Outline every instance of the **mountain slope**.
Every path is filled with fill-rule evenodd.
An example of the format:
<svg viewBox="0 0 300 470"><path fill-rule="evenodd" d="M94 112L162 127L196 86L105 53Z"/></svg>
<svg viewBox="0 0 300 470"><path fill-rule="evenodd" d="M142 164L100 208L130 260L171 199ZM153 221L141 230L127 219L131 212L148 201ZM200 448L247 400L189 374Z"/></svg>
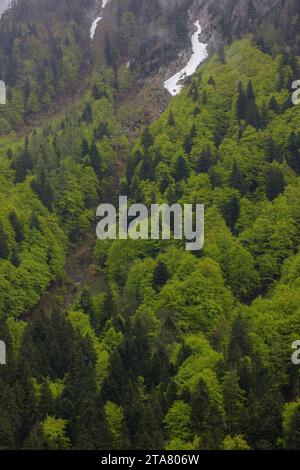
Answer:
<svg viewBox="0 0 300 470"><path fill-rule="evenodd" d="M49 107L53 100L75 89L79 82L83 70L87 65L86 54L89 48L89 37L88 33L89 25L88 13L91 9L94 2L90 0L67 2L69 1L58 2L52 1L20 0L1 18L0 27L0 74L7 84L8 90L8 106L2 110L2 133L38 112Z"/></svg>
<svg viewBox="0 0 300 470"><path fill-rule="evenodd" d="M212 36L211 41L211 46L215 51L224 41L229 42L234 38L238 38L248 33L253 33L256 42L268 53L289 52L299 53L299 39L300 35L299 24L300 6L298 0L218 0L196 0L194 9L203 11L207 18L207 33Z"/></svg>
<svg viewBox="0 0 300 470"><path fill-rule="evenodd" d="M97 189L106 201L114 168L110 166L122 147L124 155L128 156L128 146L113 115L113 89L103 83L88 98L84 107L51 124L30 138L24 150L15 148L2 162L3 170L15 177L16 187L11 189L7 205L2 208L1 248L3 257L6 236L6 259L1 259L3 295L1 333L9 346L9 362L17 368L2 376L0 394L10 397L14 414L7 413L7 401L0 400L0 441L3 448L146 449L237 449L298 448L300 443L293 438L293 422L299 410L298 377L290 362L290 346L297 335L299 295L298 276L299 252L299 107L292 107L288 87L293 63L285 65L283 78L280 72L281 58L264 54L249 38L232 44L222 57L215 56L208 61L157 122L147 129L131 150L122 191L126 191L132 202L206 203L206 238L204 250L199 256L186 252L180 241L117 241L97 242L94 255L96 268L105 278L105 292L93 292L92 287L79 291L74 305L64 313L60 299L53 299L53 313L36 314L29 324L13 320L22 312L22 300L29 302L28 285L22 280L27 266L38 294L44 287L48 273L62 266L60 239L53 245L51 236L58 220L64 237L79 241L88 227L89 214L97 205ZM18 212L14 192L24 192L26 186L28 195L25 215ZM14 387L17 374L21 374L21 391ZM19 217L26 239L17 241L20 231ZM24 169L24 152L33 167ZM45 191L44 173L51 188ZM37 244L28 245L33 235ZM112 114L107 123L107 108ZM9 215L13 208L18 218Z"/></svg>
<svg viewBox="0 0 300 470"><path fill-rule="evenodd" d="M5 133L12 127L18 127L24 119L28 121L36 114L49 109L54 102L82 88L82 83L90 74L97 75L103 66L107 66L113 70L116 91L126 92L149 83L161 84L188 61L190 42L194 21L199 20L210 52L218 51L226 43L249 32L253 33L256 42L267 52L299 52L299 31L298 27L299 3L293 0L275 0L271 2L258 2L251 0L234 1L230 0L172 0L168 2L160 0L147 1L115 0L107 3L104 12L104 18L99 24L91 47L90 29L92 21L101 13L102 0L71 1L65 0L59 2L30 0L18 0L1 19L0 36L0 77L6 81L8 89L8 106L1 109L1 132Z"/></svg>
<svg viewBox="0 0 300 470"><path fill-rule="evenodd" d="M2 69L9 75L10 103L18 103L17 116L8 116L12 124L36 113L43 105L40 86L47 81L46 91L61 83L49 102L62 100L69 85L75 88L88 49L89 82L68 110L46 120L24 139L4 129L0 142L0 338L7 343L7 366L0 369L0 449L121 449L224 450L269 449L299 449L299 369L291 363L291 344L299 335L300 131L300 108L292 105L290 90L291 80L298 77L299 57L293 49L279 56L282 23L275 24L266 44L271 18L281 5L290 13L295 2L274 2L270 10L266 2L234 1L113 1L109 2L90 46L90 25L100 11L88 2L61 1L53 11L49 0L40 1L44 8L41 19L37 1L20 1L0 22ZM205 203L205 247L200 253L188 253L180 240L109 240L95 242L95 211L99 202L117 202L119 194L127 194L131 203ZM121 101L124 95L134 96L149 79L163 91L159 68L168 66L189 43L189 25L200 16L212 49L219 50L198 71L157 120L145 128L132 129L131 118L135 111L135 101ZM95 243L90 269L83 263L88 280L65 277L65 261L76 244L76 252L86 253L86 236L92 233ZM38 60L42 56L47 57L50 79L45 80ZM53 283L47 301L32 309ZM155 93L147 96L149 108L157 106ZM8 65L10 56L15 60L15 76ZM259 32L266 34L262 51ZM24 11L27 4L35 21ZM134 130L141 136L133 140ZM236 42L235 36L247 35Z"/></svg>

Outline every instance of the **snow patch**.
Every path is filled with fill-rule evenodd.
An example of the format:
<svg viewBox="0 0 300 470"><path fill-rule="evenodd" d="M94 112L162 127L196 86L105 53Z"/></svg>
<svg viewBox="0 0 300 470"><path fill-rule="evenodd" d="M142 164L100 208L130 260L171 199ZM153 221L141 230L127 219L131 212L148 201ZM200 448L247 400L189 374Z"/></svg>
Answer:
<svg viewBox="0 0 300 470"><path fill-rule="evenodd" d="M96 29L98 24L103 18L104 17L100 16L96 18L92 23L90 30L90 36L91 40L93 40L95 35Z"/></svg>
<svg viewBox="0 0 300 470"><path fill-rule="evenodd" d="M98 24L103 18L103 16L98 16L97 18L93 20L90 30L90 35L91 41L93 41L96 31ZM102 0L102 12L106 6L109 2L111 0Z"/></svg>
<svg viewBox="0 0 300 470"><path fill-rule="evenodd" d="M208 57L207 44L201 43L199 39L202 29L199 20L194 23L195 27L196 25L197 30L192 36L191 40L192 44L192 48L193 52L191 57L187 64L184 68L169 79L164 82L164 88L166 88L172 96L179 94L183 87L183 85L179 83L187 77L193 75L200 64Z"/></svg>
<svg viewBox="0 0 300 470"><path fill-rule="evenodd" d="M4 12L10 8L11 8L12 0L0 0L0 18Z"/></svg>

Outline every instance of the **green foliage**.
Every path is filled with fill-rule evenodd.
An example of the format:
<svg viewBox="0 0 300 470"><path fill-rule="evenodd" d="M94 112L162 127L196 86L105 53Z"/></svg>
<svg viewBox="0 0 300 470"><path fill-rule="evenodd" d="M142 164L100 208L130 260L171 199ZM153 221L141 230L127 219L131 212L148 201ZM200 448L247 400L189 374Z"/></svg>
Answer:
<svg viewBox="0 0 300 470"><path fill-rule="evenodd" d="M11 127L19 126L24 118L28 120L35 114L49 108L50 104L63 94L75 89L79 82L80 71L85 61L85 54L88 43L88 36L86 32L86 24L81 21L84 12L92 6L92 2L88 0L82 2L75 0L72 5L67 2L56 2L54 10L50 12L47 0L25 2L21 0L8 13L1 18L0 45L0 68L9 88L8 101L5 107L5 118L1 118L1 133L7 133ZM6 59L9 54L9 60Z"/></svg>
<svg viewBox="0 0 300 470"><path fill-rule="evenodd" d="M189 440L191 436L191 415L192 411L190 405L182 401L175 401L171 408L169 410L167 414L165 419L166 427L168 434L170 440L178 439L184 442Z"/></svg>
<svg viewBox="0 0 300 470"><path fill-rule="evenodd" d="M223 444L223 450L229 451L236 450L242 451L249 450L251 449L242 435L237 435L232 437L228 436L224 439Z"/></svg>
<svg viewBox="0 0 300 470"><path fill-rule="evenodd" d="M113 448L118 449L122 447L123 432L124 420L124 414L122 408L114 403L109 401L104 405L105 418L107 422L110 431L112 435L112 440Z"/></svg>
<svg viewBox="0 0 300 470"><path fill-rule="evenodd" d="M284 447L287 449L294 450L299 449L300 443L299 425L300 413L300 402L299 401L295 402L286 404L284 409L283 416L284 443Z"/></svg>
<svg viewBox="0 0 300 470"><path fill-rule="evenodd" d="M66 434L66 421L52 417L53 416L48 416L42 424L44 436L46 443L46 448L53 450L65 450L69 448L70 442Z"/></svg>
<svg viewBox="0 0 300 470"><path fill-rule="evenodd" d="M298 337L300 325L300 257L297 249L300 239L299 180L299 107L287 107L287 73L297 68L290 57L270 56L254 45L249 37L233 43L208 61L156 122L142 130L131 147L115 116L117 80L122 91L128 86L120 51L138 52L130 32L140 30L146 6L144 2L119 3L119 22L126 30L121 40L113 26L107 35L104 50L108 68L101 66L84 98L65 115L45 122L44 128L28 134L24 142L13 136L1 138L0 181L0 335L7 341L12 368L0 378L0 448L93 449L168 449L181 450L299 448L299 372L290 365L290 345ZM26 317L54 281L65 281L64 264L71 245L82 241L91 229L98 200L115 201L117 182L124 159L128 159L122 182L132 203L205 203L205 245L202 253L188 253L180 241L97 241L94 250L94 267L90 266L87 281L80 286L70 284L58 307L47 309ZM63 15L53 31L53 48L49 47L42 17L27 46L37 50L37 60L27 60L31 78L18 86L22 66L18 31L8 14L4 22L10 41L14 38L15 76L10 100L19 105L17 115L7 117L11 124L44 108L55 98L51 66L46 67L44 94L39 88L38 44L42 43L41 53L50 60L53 54L60 65L54 82L62 92L78 75L83 37L74 45L74 34L80 34L77 20L82 10L76 1L70 13L74 26L65 28L65 4L59 8ZM163 26L166 16L148 5L147 14L158 24ZM184 36L179 14L173 18L177 41ZM152 62L142 46L146 65ZM20 0L20 15L27 15ZM24 314L29 323L19 320ZM112 16L118 8L112 5Z"/></svg>

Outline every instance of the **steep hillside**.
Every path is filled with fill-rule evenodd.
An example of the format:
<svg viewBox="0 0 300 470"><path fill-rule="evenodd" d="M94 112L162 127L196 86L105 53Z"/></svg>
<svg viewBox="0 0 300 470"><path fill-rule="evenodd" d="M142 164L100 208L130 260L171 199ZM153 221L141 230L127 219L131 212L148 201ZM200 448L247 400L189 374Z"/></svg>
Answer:
<svg viewBox="0 0 300 470"><path fill-rule="evenodd" d="M298 30L298 2L291 0L258 1L244 0L110 0L102 10L102 3L89 0L20 0L0 18L0 74L8 83L8 106L0 108L0 339L7 345L7 365L0 367L0 449L200 450L299 449L300 391L299 367L291 362L292 343L299 338L300 312L300 107L291 105L291 80L299 79ZM188 253L182 240L95 240L95 212L100 202L117 202L120 194L128 195L129 203L205 204L205 246L200 252ZM203 28L201 40L209 43L210 57L173 99L163 87L164 80L188 60L191 51L190 39L196 19ZM9 132L11 127L25 124L55 103L60 109L24 135ZM143 104L150 126L144 126Z"/></svg>
<svg viewBox="0 0 300 470"><path fill-rule="evenodd" d="M76 93L76 100L85 90L90 76L96 77L106 68L110 68L114 76L111 80L117 92L127 90L142 80L143 82L157 72L161 66L167 67L181 50L188 47L190 39L188 12L192 0L174 0L170 2L122 1L114 0L103 4L102 0L69 1L65 0L58 2L51 0L19 0L2 16L0 24L0 77L5 80L8 91L8 106L1 109L1 133L4 134L14 127L20 127L23 121L30 122L34 116L48 110L55 103L61 101L64 105L66 97Z"/></svg>
<svg viewBox="0 0 300 470"><path fill-rule="evenodd" d="M86 79L91 75L96 76L103 67L108 67L112 70L114 86L117 93L127 93L151 85L159 92L163 82L186 64L191 53L191 37L195 30L193 23L200 20L203 41L208 43L209 53L221 50L224 44L249 32L253 33L255 41L268 53L299 52L299 32L298 28L299 4L293 0L275 0L271 2L247 0L236 1L228 0L184 0L156 1L113 0L106 2L104 11L102 0L67 1L38 0L19 0L2 16L0 24L0 77L6 81L8 89L8 106L1 109L1 133L5 134L12 127L19 127L24 120L28 121L37 114L49 109L53 103L77 92L82 95ZM91 24L95 20L93 29L91 41Z"/></svg>
<svg viewBox="0 0 300 470"><path fill-rule="evenodd" d="M202 11L206 19L204 25L207 33L211 38L210 46L214 50L221 46L224 41L229 42L248 33L253 33L256 42L268 53L289 52L299 53L300 49L300 33L299 24L300 6L298 0L195 0L194 5L195 10Z"/></svg>
<svg viewBox="0 0 300 470"><path fill-rule="evenodd" d="M208 61L157 122L146 129L130 151L115 119L113 101L114 89L99 83L87 97L83 108L49 124L29 138L21 148L6 139L7 158L2 153L3 197L0 231L1 300L1 334L9 346L9 369L1 369L0 440L1 448L50 449L255 449L299 448L300 443L295 433L299 411L299 376L290 359L292 342L297 338L299 321L299 136L299 107L290 106L289 79L295 65L292 61L281 68L281 58L264 54L249 38L233 43L223 54ZM53 298L53 312L36 314L30 323L16 321L61 271L67 238L72 242L83 239L99 197L107 200L114 176L114 159L121 153L129 158L125 177L120 184L132 202L206 203L206 238L204 250L197 255L186 252L181 241L120 241L96 242L93 265L106 280L105 292L94 294L89 286L79 292L74 305L65 312L62 299ZM19 196L27 193L25 209L20 213Z"/></svg>
<svg viewBox="0 0 300 470"><path fill-rule="evenodd" d="M88 13L91 9L94 2L90 0L59 1L39 0L19 0L2 17L0 21L0 76L6 82L8 89L8 105L1 110L1 134L7 132L11 126L16 126L40 111L48 108L55 99L69 93L78 85L82 72L88 63L86 54L89 49L89 22Z"/></svg>

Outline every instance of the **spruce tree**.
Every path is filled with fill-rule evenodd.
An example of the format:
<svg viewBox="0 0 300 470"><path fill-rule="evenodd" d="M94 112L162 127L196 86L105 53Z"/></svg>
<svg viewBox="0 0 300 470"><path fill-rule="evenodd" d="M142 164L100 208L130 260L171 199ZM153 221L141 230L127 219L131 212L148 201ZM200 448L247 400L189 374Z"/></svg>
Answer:
<svg viewBox="0 0 300 470"><path fill-rule="evenodd" d="M88 155L90 150L88 141L84 138L83 140L82 138L81 147L81 156L82 158L87 155Z"/></svg>
<svg viewBox="0 0 300 470"><path fill-rule="evenodd" d="M193 142L195 137L196 137L196 129L195 124L193 124L188 135L185 138L184 144L183 146L185 153L190 154L192 150L193 146Z"/></svg>
<svg viewBox="0 0 300 470"><path fill-rule="evenodd" d="M257 129L260 127L260 117L259 110L256 103L256 98L251 79L248 83L246 94L246 115L245 120L246 118L247 123Z"/></svg>
<svg viewBox="0 0 300 470"><path fill-rule="evenodd" d="M241 434L245 428L245 422L244 422L246 414L245 409L245 395L244 391L240 388L239 379L236 369L232 369L226 373L223 383L224 397L224 402L226 414L227 431L231 435Z"/></svg>
<svg viewBox="0 0 300 470"><path fill-rule="evenodd" d="M19 267L21 263L21 262L17 247L13 247L11 254L11 259L10 257L11 262L15 267Z"/></svg>
<svg viewBox="0 0 300 470"><path fill-rule="evenodd" d="M237 117L239 121L240 120L245 119L246 113L246 97L241 80L238 85L238 94L236 106Z"/></svg>
<svg viewBox="0 0 300 470"><path fill-rule="evenodd" d="M205 151L204 149L200 155L200 156L196 165L196 172L197 174L202 173L207 173L209 170L212 164L212 158L210 148L208 147Z"/></svg>
<svg viewBox="0 0 300 470"><path fill-rule="evenodd" d="M275 199L280 194L284 191L285 185L284 176L282 172L279 168L273 168L275 167L268 169L266 175L266 194L267 198L271 201Z"/></svg>
<svg viewBox="0 0 300 470"><path fill-rule="evenodd" d="M8 238L5 231L3 226L1 222L0 223L0 259L7 259L9 255Z"/></svg>
<svg viewBox="0 0 300 470"><path fill-rule="evenodd" d="M260 120L261 128L263 129L267 128L269 120L268 115L268 108L266 103L264 99L260 114Z"/></svg>
<svg viewBox="0 0 300 470"><path fill-rule="evenodd" d="M279 110L280 111L278 103L275 97L273 96L272 96L269 101L269 109L277 114L279 114Z"/></svg>
<svg viewBox="0 0 300 470"><path fill-rule="evenodd" d="M154 175L152 158L148 152L146 152L141 162L140 173L139 171L139 176L141 180L153 180Z"/></svg>
<svg viewBox="0 0 300 470"><path fill-rule="evenodd" d="M40 421L43 421L48 415L52 415L54 411L54 402L50 388L48 383L47 380L43 380L41 387L40 395L39 399L38 414Z"/></svg>
<svg viewBox="0 0 300 470"><path fill-rule="evenodd" d="M300 450L300 402L296 403L291 403L289 407L293 406L293 410L289 413L290 415L285 419L284 426L284 443L285 449L292 450Z"/></svg>
<svg viewBox="0 0 300 470"><path fill-rule="evenodd" d="M252 350L251 343L249 335L249 324L246 318L240 314L235 318L232 327L228 349L227 356L230 366L234 367L239 364L240 359L241 359L245 356L249 356Z"/></svg>
<svg viewBox="0 0 300 470"><path fill-rule="evenodd" d="M298 135L294 132L292 132L289 137L288 145L288 149L289 153L287 157L287 162L289 166L294 170L297 175L300 175L300 143Z"/></svg>
<svg viewBox="0 0 300 470"><path fill-rule="evenodd" d="M167 267L164 262L159 262L156 267L154 272L153 279L153 286L156 288L160 288L164 286L168 280L169 278L169 274L167 268Z"/></svg>
<svg viewBox="0 0 300 470"><path fill-rule="evenodd" d="M189 170L188 165L184 157L183 156L179 156L177 159L175 164L174 179L178 182L182 180L186 180L189 176L190 171Z"/></svg>
<svg viewBox="0 0 300 470"><path fill-rule="evenodd" d="M174 114L172 110L171 109L168 116L168 120L167 122L168 126L170 126L174 127L175 125L175 121Z"/></svg>
<svg viewBox="0 0 300 470"><path fill-rule="evenodd" d="M93 141L91 146L90 155L91 164L98 178L101 178L102 176L102 167L101 158L95 141Z"/></svg>
<svg viewBox="0 0 300 470"><path fill-rule="evenodd" d="M214 88L216 84L214 79L211 75L208 81L208 84L214 86Z"/></svg>
<svg viewBox="0 0 300 470"><path fill-rule="evenodd" d="M23 225L20 220L15 211L11 211L8 216L10 223L14 231L15 235L15 239L17 243L21 243L24 239L24 230Z"/></svg>
<svg viewBox="0 0 300 470"><path fill-rule="evenodd" d="M221 207L222 214L226 222L226 223L233 233L235 226L240 214L240 202L239 198L235 195L233 195L230 199L224 202Z"/></svg>
<svg viewBox="0 0 300 470"><path fill-rule="evenodd" d="M268 163L272 163L274 161L279 161L279 159L280 153L274 140L272 137L273 136L267 136L264 143L264 147L266 160Z"/></svg>
<svg viewBox="0 0 300 470"><path fill-rule="evenodd" d="M142 135L141 139L141 143L143 147L145 152L154 144L154 140L152 135L150 132L149 127L146 127L143 132Z"/></svg>
<svg viewBox="0 0 300 470"><path fill-rule="evenodd" d="M87 123L93 122L92 121L93 115L91 103L90 104L89 102L85 104L82 115L82 120Z"/></svg>
<svg viewBox="0 0 300 470"><path fill-rule="evenodd" d="M205 381L201 378L200 378L191 396L192 418L193 430L196 435L201 437L203 448L205 450L217 449L224 438L225 425L223 404L214 398Z"/></svg>
<svg viewBox="0 0 300 470"><path fill-rule="evenodd" d="M232 165L230 182L232 188L238 190L242 195L245 193L246 185L244 177L235 159Z"/></svg>
<svg viewBox="0 0 300 470"><path fill-rule="evenodd" d="M32 429L29 435L25 440L23 444L22 449L27 450L33 450L35 451L40 450L44 450L45 448L45 442L42 428L41 423L36 423L34 427Z"/></svg>

